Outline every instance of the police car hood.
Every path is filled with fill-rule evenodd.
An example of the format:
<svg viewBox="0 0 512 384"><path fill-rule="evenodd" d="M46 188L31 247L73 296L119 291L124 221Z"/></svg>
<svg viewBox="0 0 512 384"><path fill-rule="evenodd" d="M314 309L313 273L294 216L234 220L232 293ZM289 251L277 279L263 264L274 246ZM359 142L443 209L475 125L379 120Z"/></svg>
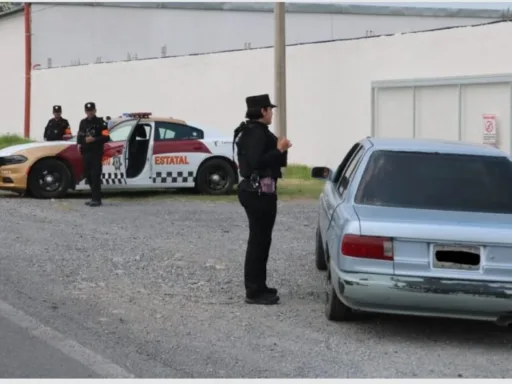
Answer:
<svg viewBox="0 0 512 384"><path fill-rule="evenodd" d="M39 142L29 143L11 146L0 150L0 157L9 156L21 151L44 147L61 146L64 144L73 144L67 141L53 141L51 142Z"/></svg>

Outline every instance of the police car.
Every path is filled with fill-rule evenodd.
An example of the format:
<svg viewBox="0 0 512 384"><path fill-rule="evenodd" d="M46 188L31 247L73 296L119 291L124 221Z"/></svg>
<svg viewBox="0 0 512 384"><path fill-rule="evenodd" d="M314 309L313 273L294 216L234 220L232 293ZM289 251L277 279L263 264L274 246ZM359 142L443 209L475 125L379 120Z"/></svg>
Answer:
<svg viewBox="0 0 512 384"><path fill-rule="evenodd" d="M128 113L114 120L110 132L111 141L104 145L102 182L103 190L134 190L193 188L204 194L217 195L229 193L239 181L238 165L233 161L232 138L225 137L211 129L203 128L178 119L166 117L153 117L151 113ZM16 192L22 194L28 193L39 198L59 198L65 196L69 190L89 190L87 182L84 178L83 163L75 137L65 141L30 143L8 147L0 150L0 190Z"/></svg>

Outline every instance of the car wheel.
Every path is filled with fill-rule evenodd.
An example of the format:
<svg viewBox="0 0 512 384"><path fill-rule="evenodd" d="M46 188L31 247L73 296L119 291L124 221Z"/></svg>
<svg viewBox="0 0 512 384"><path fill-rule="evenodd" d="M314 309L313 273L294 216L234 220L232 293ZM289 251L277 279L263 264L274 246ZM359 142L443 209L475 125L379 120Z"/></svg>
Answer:
<svg viewBox="0 0 512 384"><path fill-rule="evenodd" d="M46 199L51 198L59 198L64 196L67 192L71 184L71 176L70 172L64 163L56 159L45 159L36 163L31 170L28 179L28 188L34 197Z"/></svg>
<svg viewBox="0 0 512 384"><path fill-rule="evenodd" d="M326 291L325 314L329 321L349 321L353 319L354 315L353 310L344 304L339 298L332 283L331 275L329 270L326 279Z"/></svg>
<svg viewBox="0 0 512 384"><path fill-rule="evenodd" d="M201 194L216 195L222 195L230 193L234 186L236 177L235 173L231 165L227 161L220 159L213 159L208 161L201 166L198 172L196 182L196 187Z"/></svg>
<svg viewBox="0 0 512 384"><path fill-rule="evenodd" d="M316 232L315 253L315 263L318 270L323 271L327 270L327 266L324 247L322 237L321 239L320 229L318 226Z"/></svg>

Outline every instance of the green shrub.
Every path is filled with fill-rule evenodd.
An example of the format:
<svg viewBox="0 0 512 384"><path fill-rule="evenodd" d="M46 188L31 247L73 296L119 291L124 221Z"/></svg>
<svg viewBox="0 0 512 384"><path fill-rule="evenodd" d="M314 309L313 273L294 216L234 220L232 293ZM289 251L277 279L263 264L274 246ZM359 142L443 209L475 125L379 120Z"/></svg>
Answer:
<svg viewBox="0 0 512 384"><path fill-rule="evenodd" d="M11 146L21 144L32 142L34 140L26 139L18 135L6 134L8 135L1 135L0 138L0 149L2 149Z"/></svg>

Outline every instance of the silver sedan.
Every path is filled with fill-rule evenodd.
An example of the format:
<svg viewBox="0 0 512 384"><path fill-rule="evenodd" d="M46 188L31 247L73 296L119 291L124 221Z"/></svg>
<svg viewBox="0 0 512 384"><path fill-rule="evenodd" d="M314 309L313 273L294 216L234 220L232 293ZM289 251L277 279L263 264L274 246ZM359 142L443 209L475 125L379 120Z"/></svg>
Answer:
<svg viewBox="0 0 512 384"><path fill-rule="evenodd" d="M316 247L316 267L327 272L326 316L331 321L350 321L358 311L472 319L498 322L503 325L512 324L512 165L507 154L493 147L467 143L430 140L366 138L353 146L335 171L325 167L313 167L312 177L327 180L320 199Z"/></svg>

